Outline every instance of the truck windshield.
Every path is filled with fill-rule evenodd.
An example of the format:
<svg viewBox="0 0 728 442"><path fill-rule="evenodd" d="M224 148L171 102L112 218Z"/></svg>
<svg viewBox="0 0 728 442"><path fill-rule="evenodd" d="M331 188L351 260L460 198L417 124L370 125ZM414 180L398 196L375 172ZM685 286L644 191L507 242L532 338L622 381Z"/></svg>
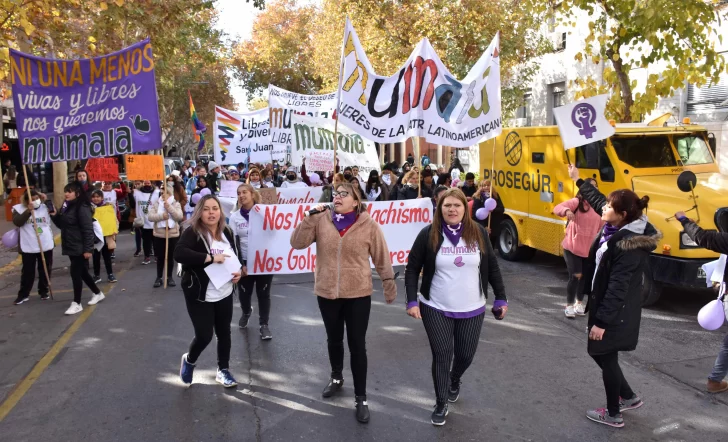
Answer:
<svg viewBox="0 0 728 442"><path fill-rule="evenodd" d="M714 163L708 146L702 137L695 135L687 135L685 136L676 136L674 140L678 153L683 165L690 165L707 164Z"/></svg>
<svg viewBox="0 0 728 442"><path fill-rule="evenodd" d="M667 135L655 135L653 136L642 136L626 137L616 136L611 138L611 142L619 159L630 166L637 168L668 167L673 167L678 165L671 146L669 139Z"/></svg>

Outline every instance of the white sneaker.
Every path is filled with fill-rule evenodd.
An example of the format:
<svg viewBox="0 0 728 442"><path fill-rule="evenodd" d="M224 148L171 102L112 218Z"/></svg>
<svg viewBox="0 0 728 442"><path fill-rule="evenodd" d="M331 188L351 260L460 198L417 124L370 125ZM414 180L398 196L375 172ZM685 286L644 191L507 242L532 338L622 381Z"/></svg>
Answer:
<svg viewBox="0 0 728 442"><path fill-rule="evenodd" d="M105 294L104 296L103 292L99 292L99 294L94 294L91 299L92 300L88 301L87 305L94 305L104 300L105 298Z"/></svg>
<svg viewBox="0 0 728 442"><path fill-rule="evenodd" d="M564 311L566 317L569 318L575 318L575 309L573 305L567 305Z"/></svg>
<svg viewBox="0 0 728 442"><path fill-rule="evenodd" d="M574 311L576 315L581 316L585 316L585 307L583 303L577 302L574 306Z"/></svg>
<svg viewBox="0 0 728 442"><path fill-rule="evenodd" d="M64 314L69 315L73 315L79 313L83 310L81 304L74 302L73 301L71 305Z"/></svg>

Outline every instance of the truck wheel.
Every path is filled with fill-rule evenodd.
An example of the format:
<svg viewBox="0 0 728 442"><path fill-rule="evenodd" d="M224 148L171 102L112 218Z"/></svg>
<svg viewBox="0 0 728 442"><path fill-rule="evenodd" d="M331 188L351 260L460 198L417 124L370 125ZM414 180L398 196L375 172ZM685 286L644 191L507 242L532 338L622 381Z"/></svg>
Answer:
<svg viewBox="0 0 728 442"><path fill-rule="evenodd" d="M642 303L643 307L654 305L659 299L661 295L662 285L658 282L654 282L649 266L643 270L642 281L643 281L642 288Z"/></svg>
<svg viewBox="0 0 728 442"><path fill-rule="evenodd" d="M509 261L529 260L535 253L535 249L525 246L518 246L519 242L518 237L518 232L516 227L512 220L506 219L501 222L500 229L500 233L498 239L498 248L502 257Z"/></svg>

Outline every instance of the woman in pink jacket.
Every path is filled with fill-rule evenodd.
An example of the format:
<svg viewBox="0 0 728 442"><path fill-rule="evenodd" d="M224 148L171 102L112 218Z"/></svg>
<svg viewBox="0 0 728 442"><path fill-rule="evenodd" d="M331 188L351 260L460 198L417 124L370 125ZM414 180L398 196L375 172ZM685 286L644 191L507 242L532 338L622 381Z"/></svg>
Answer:
<svg viewBox="0 0 728 442"><path fill-rule="evenodd" d="M564 311L566 318L573 318L577 315L585 316L585 308L582 302L584 295L581 288L582 268L584 262L588 257L590 248L594 239L602 227L603 223L599 214L597 214L579 192L576 197L558 205L554 208L553 213L558 216L567 218L568 222L564 239L562 243L564 250L564 256L569 274L569 280L567 284L567 303ZM597 185L596 180L589 180L596 189Z"/></svg>

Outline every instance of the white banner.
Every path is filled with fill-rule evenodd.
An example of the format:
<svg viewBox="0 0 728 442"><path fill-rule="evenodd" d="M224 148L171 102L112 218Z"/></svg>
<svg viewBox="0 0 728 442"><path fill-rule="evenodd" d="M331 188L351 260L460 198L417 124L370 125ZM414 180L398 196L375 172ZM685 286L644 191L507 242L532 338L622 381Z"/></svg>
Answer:
<svg viewBox="0 0 728 442"><path fill-rule="evenodd" d="M288 91L269 84L269 104L271 123L271 140L273 144L273 158L279 162L291 161L289 157L293 143L292 114L331 119L336 107L336 93L321 95L306 95Z"/></svg>
<svg viewBox="0 0 728 442"><path fill-rule="evenodd" d="M499 33L494 37L488 48L462 81L456 80L439 58L427 39L421 40L399 72L390 77L379 76L373 70L351 23L347 18L344 40L338 116L340 123L377 143L402 142L413 136L420 136L432 143L461 148L466 148L501 134L501 98L499 46Z"/></svg>
<svg viewBox="0 0 728 442"><path fill-rule="evenodd" d="M294 115L293 120L294 131L293 145L291 153L291 164L299 167L302 163L302 158L311 151L331 152L333 156L333 148L335 120ZM371 170L381 171L381 167L374 142L339 124L337 138L337 159L342 172L345 167L359 166L360 173L366 181ZM307 171L319 170L306 165Z"/></svg>
<svg viewBox="0 0 728 442"><path fill-rule="evenodd" d="M291 249L290 238L294 230L304 219L304 212L315 205L304 204L302 205L257 205L250 213L250 232L248 248L248 260L247 269L249 274L288 274L313 272L315 268L316 244L304 250ZM422 228L431 223L433 212L432 204L429 198L410 200L367 203L367 210L374 220L381 226L389 249L392 265L397 266L406 264L410 249Z"/></svg>
<svg viewBox="0 0 728 442"><path fill-rule="evenodd" d="M606 94L592 97L552 109L562 138L563 145L566 150L609 138L615 133L616 129L610 125L605 116L605 109L609 96Z"/></svg>
<svg viewBox="0 0 728 442"><path fill-rule="evenodd" d="M229 110L216 106L215 110L214 133L213 145L215 162L222 165L234 165L251 162L266 163L272 162L273 147L271 143L271 136L268 118L269 114L268 108L246 113L242 113Z"/></svg>

